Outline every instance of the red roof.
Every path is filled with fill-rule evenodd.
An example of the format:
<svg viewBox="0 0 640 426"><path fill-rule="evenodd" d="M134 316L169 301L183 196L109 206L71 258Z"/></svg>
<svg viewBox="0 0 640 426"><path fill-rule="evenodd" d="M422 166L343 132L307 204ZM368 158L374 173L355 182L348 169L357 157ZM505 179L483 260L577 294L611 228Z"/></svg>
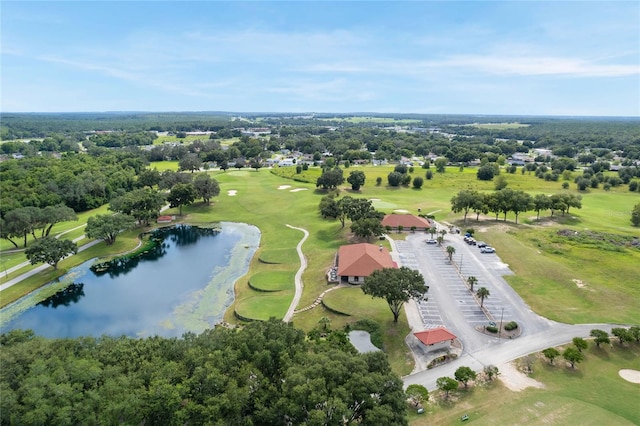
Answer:
<svg viewBox="0 0 640 426"><path fill-rule="evenodd" d="M372 244L363 243L359 244L346 245L339 248L338 259L338 276L356 276L365 277L370 275L373 271L385 268L393 268L395 265L387 249L383 247L379 247Z"/></svg>
<svg viewBox="0 0 640 426"><path fill-rule="evenodd" d="M420 341L426 345L431 345L439 343L445 341L456 339L456 336L450 332L444 327L439 327L437 328L431 329L414 333L414 334Z"/></svg>
<svg viewBox="0 0 640 426"><path fill-rule="evenodd" d="M391 214L385 216L381 222L383 227L389 226L393 228L397 228L398 226L402 226L406 230L410 230L412 226L419 228L429 229L431 227L429 221L426 219L409 214Z"/></svg>
<svg viewBox="0 0 640 426"><path fill-rule="evenodd" d="M170 221L174 218L173 217L169 215L164 215L166 216L161 216L157 217L157 221Z"/></svg>

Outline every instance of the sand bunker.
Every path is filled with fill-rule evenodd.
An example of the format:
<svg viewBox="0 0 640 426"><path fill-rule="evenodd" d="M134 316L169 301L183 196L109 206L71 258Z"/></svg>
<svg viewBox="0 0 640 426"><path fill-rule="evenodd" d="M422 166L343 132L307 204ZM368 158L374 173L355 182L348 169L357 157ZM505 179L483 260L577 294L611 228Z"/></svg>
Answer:
<svg viewBox="0 0 640 426"><path fill-rule="evenodd" d="M306 188L297 188L289 191L292 192L296 192L309 190Z"/></svg>
<svg viewBox="0 0 640 426"><path fill-rule="evenodd" d="M291 187L290 185L281 185L276 189L281 190L287 189Z"/></svg>
<svg viewBox="0 0 640 426"><path fill-rule="evenodd" d="M392 211L395 211L393 212L400 213L409 213L409 211L404 209L397 209Z"/></svg>
<svg viewBox="0 0 640 426"><path fill-rule="evenodd" d="M378 198L370 198L369 200L373 202L374 201L380 201L380 199Z"/></svg>
<svg viewBox="0 0 640 426"><path fill-rule="evenodd" d="M228 190L228 196L235 196L237 194L237 190Z"/></svg>
<svg viewBox="0 0 640 426"><path fill-rule="evenodd" d="M637 384L640 384L640 371L636 370L628 369L620 369L619 372L620 377L629 382Z"/></svg>

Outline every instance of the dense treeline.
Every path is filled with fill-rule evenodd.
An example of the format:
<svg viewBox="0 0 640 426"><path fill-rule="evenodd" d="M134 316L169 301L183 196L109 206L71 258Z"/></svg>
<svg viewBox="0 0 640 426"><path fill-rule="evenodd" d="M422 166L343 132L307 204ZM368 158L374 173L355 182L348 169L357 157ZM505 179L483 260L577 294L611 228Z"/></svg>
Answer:
<svg viewBox="0 0 640 426"><path fill-rule="evenodd" d="M194 130L215 131L229 126L233 114L212 112L213 113L47 113L33 113L29 114L9 113L0 113L0 120L2 124L0 130L0 136L2 140L26 138L43 138L48 136L52 133L70 133L96 131L128 131L132 132L147 131L189 131Z"/></svg>
<svg viewBox="0 0 640 426"><path fill-rule="evenodd" d="M140 339L105 337L50 340L34 336L30 331L13 331L1 336L0 424L136 424L159 425L208 424L227 425L274 425L278 424L339 425L350 424L373 425L406 425L404 399L401 380L392 372L384 353L357 354L342 332L329 332L325 339L317 333L308 341L303 332L281 322L273 321L252 323L241 329L215 328L199 335L187 334L181 339L152 338Z"/></svg>
<svg viewBox="0 0 640 426"><path fill-rule="evenodd" d="M30 206L42 208L62 203L78 212L98 207L106 203L113 197L132 190L135 185L136 177L147 164L140 152L121 150L106 150L100 152L100 156L68 153L59 158L40 156L0 162L0 202L2 217L9 211L17 208Z"/></svg>

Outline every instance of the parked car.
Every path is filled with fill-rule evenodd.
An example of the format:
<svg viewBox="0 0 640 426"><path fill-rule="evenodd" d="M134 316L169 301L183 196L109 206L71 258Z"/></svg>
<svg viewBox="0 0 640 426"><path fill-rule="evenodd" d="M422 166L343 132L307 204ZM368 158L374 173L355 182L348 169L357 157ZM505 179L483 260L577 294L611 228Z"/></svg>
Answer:
<svg viewBox="0 0 640 426"><path fill-rule="evenodd" d="M467 244L472 245L476 245L476 240L474 238L470 238L466 240Z"/></svg>
<svg viewBox="0 0 640 426"><path fill-rule="evenodd" d="M482 241L478 241L476 245L477 245L478 248L480 248L484 247L488 245L487 243Z"/></svg>
<svg viewBox="0 0 640 426"><path fill-rule="evenodd" d="M437 244L437 241L434 239L429 239L425 241L427 242L425 243L430 244Z"/></svg>
<svg viewBox="0 0 640 426"><path fill-rule="evenodd" d="M495 249L489 246L485 246L480 249L481 253L495 253Z"/></svg>

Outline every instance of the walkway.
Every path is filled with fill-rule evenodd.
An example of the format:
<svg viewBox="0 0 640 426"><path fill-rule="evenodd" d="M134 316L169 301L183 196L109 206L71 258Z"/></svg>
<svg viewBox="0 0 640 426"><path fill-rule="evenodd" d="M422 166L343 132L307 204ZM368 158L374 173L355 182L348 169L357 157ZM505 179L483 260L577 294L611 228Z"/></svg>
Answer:
<svg viewBox="0 0 640 426"><path fill-rule="evenodd" d="M300 262L300 267L295 276L295 292L294 297L283 319L284 322L290 322L295 312L296 307L300 301L302 294L303 288L302 275L307 266L307 262L302 250L302 246L310 234L306 229L295 227L288 224L286 226L292 229L299 230L305 234L296 247Z"/></svg>

